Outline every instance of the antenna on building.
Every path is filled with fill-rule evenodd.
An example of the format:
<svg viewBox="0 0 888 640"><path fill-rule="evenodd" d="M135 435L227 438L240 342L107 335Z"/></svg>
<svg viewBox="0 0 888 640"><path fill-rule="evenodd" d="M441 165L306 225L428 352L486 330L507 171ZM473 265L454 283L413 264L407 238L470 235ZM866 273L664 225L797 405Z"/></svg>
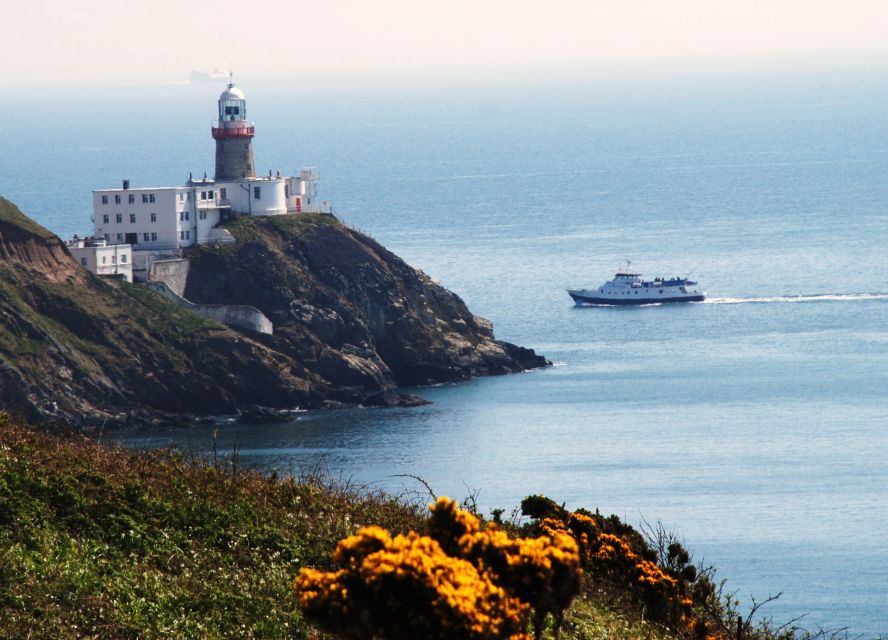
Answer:
<svg viewBox="0 0 888 640"><path fill-rule="evenodd" d="M231 69L229 72L229 85L228 83L229 88L233 87L234 83L233 82L233 72Z"/></svg>

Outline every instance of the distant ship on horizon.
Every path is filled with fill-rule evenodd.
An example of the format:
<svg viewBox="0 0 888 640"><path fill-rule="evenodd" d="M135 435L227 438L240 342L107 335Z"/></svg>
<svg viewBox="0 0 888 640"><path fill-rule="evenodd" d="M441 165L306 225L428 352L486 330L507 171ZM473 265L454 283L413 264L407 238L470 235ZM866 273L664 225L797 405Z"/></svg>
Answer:
<svg viewBox="0 0 888 640"><path fill-rule="evenodd" d="M189 73L189 81L193 84L199 83L216 82L219 80L228 80L230 73L216 68L209 72L197 70L191 70Z"/></svg>

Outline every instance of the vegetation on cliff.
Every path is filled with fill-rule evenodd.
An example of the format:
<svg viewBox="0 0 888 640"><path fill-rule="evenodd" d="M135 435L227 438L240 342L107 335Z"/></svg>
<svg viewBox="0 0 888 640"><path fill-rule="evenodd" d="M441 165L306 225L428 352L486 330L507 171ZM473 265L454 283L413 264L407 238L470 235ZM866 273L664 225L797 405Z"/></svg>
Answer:
<svg viewBox="0 0 888 640"><path fill-rule="evenodd" d="M232 247L202 247L194 250L194 282L189 281L189 293L200 303L219 296L226 302L259 306L276 322L276 335L246 334L200 318L141 287L95 277L75 262L60 239L25 216L14 205L0 197L0 406L35 421L57 421L79 426L191 419L194 415L234 414L255 405L278 408L335 406L342 403L399 403L392 391L397 385L509 372L546 363L529 350L494 341L489 325L474 317L456 296L437 286L369 239L358 237L331 218L315 216L236 221L232 227L241 239ZM348 300L364 306L358 313Z"/></svg>
<svg viewBox="0 0 888 640"><path fill-rule="evenodd" d="M737 640L736 610L692 565L681 546L649 544L641 534L618 520L580 511L571 514L549 499L531 496L522 506L530 521L489 525L446 500L439 501L430 520L421 505L308 477L301 479L268 477L240 468L236 456L199 460L170 451L135 452L107 446L78 435L54 435L32 429L0 413L0 638L165 638L326 638L298 606L312 588L320 599L307 608L313 619L325 620L324 605L332 601L323 576L355 561L377 580L366 598L400 598L398 611L434 622L428 609L410 609L423 595L397 596L396 583L385 577L385 562L401 556L438 587L449 583L439 572L422 573L437 561L461 585L455 600L485 592L484 605L506 604L503 631L527 623L528 603L541 613L552 612L543 637L551 637L562 608L576 595L563 618L561 638L571 640L648 638L686 640L707 636ZM743 620L743 639L790 638L791 629L776 633ZM385 616L378 616L377 638L402 637L385 627ZM582 585L565 577L577 574L577 559L586 573ZM300 570L304 578L298 593L291 588ZM332 618L333 624L347 625L347 618Z"/></svg>
<svg viewBox="0 0 888 640"><path fill-rule="evenodd" d="M290 405L304 404L310 393L298 363L239 333L216 323L206 321L135 285L97 278L76 264L59 239L23 215L9 202L0 198L0 407L35 420L57 420L70 425L107 424L166 418L171 415L193 413L235 413L243 403Z"/></svg>
<svg viewBox="0 0 888 640"><path fill-rule="evenodd" d="M278 479L239 469L235 458L200 461L171 451L134 452L102 445L79 435L55 435L34 431L0 413L0 637L63 640L77 638L201 638L318 638L316 630L304 620L291 586L301 567L332 568L331 555L340 539L355 534L363 525L376 525L397 534L423 527L425 505L417 506L379 494L334 485L316 478ZM602 599L582 600L569 617L564 638L669 637L656 626L641 622L634 613L609 609Z"/></svg>

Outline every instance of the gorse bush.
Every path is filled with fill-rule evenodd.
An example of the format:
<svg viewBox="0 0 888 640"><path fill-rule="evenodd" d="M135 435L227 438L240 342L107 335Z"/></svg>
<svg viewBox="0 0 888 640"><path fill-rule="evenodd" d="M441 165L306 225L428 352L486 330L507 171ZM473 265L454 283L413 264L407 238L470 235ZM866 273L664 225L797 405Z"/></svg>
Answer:
<svg viewBox="0 0 888 640"><path fill-rule="evenodd" d="M626 594L639 605L645 618L662 624L687 637L712 640L721 636L712 632L713 626L703 613L713 595L713 587L707 576L698 574L695 567L689 565L690 555L680 544L673 542L667 546L664 558L659 558L657 553L639 532L613 516L609 518L583 511L573 512L555 509L540 509L544 499L536 496L530 505L533 515L546 515L529 527L530 531L538 530L552 537L560 532L569 534L577 543L581 560L591 580Z"/></svg>
<svg viewBox="0 0 888 640"><path fill-rule="evenodd" d="M379 527L368 527L341 542L334 555L334 560L342 569L332 572L303 569L296 581L301 606L306 613L326 628L348 638L367 637L369 629L390 639L425 638L435 639L456 638L484 640L500 638L522 638L521 629L527 606L484 578L471 563L446 555L436 541L413 532L392 537Z"/></svg>
<svg viewBox="0 0 888 640"><path fill-rule="evenodd" d="M411 532L393 537L379 527L368 527L341 541L332 557L338 569L330 572L302 569L294 584L303 612L326 629L346 638L376 636L392 640L412 638L490 640L525 640L529 620L533 618L534 636L540 639L547 615L554 615L556 636L565 610L580 590L582 577L578 543L566 532L544 533L534 538L513 538L492 523L482 530L479 520L447 498L441 498L429 508L428 535Z"/></svg>
<svg viewBox="0 0 888 640"><path fill-rule="evenodd" d="M555 633L557 637L563 618L563 613L580 590L582 574L578 545L571 536L559 531L547 532L533 538L513 538L493 523L482 530L476 517L458 508L452 500L442 498L430 507L432 514L429 523L429 534L453 553L467 559L524 602L529 603L533 609L534 635L540 638L547 615L552 614L555 620Z"/></svg>
<svg viewBox="0 0 888 640"><path fill-rule="evenodd" d="M173 451L135 452L100 444L76 434L52 434L30 428L0 412L0 638L55 640L98 638L153 640L317 640L319 625L342 637L529 640L528 631L538 636L546 620L570 640L610 639L697 640L707 636L721 640L841 640L846 635L833 633L798 634L792 624L775 627L753 617L768 600L755 601L740 625L740 602L713 585L711 569L696 570L682 546L660 531L641 533L615 518L579 510L572 513L548 498L534 496L526 502L536 517L521 527L512 520L491 526L444 498L427 511L421 506L316 476L273 478L244 468L235 458L201 459ZM583 581L583 598L575 597Z"/></svg>

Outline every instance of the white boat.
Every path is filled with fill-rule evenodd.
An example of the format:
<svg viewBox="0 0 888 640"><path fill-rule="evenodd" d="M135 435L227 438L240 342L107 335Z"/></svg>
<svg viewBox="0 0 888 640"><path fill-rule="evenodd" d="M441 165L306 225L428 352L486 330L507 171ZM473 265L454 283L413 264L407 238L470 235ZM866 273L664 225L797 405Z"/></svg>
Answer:
<svg viewBox="0 0 888 640"><path fill-rule="evenodd" d="M644 280L641 274L632 272L627 268L616 273L613 279L603 284L596 289L569 289L568 293L577 304L610 305L638 305L677 302L702 302L705 298L705 292L700 289L698 283L685 278L675 277L667 279L657 278L651 281Z"/></svg>

